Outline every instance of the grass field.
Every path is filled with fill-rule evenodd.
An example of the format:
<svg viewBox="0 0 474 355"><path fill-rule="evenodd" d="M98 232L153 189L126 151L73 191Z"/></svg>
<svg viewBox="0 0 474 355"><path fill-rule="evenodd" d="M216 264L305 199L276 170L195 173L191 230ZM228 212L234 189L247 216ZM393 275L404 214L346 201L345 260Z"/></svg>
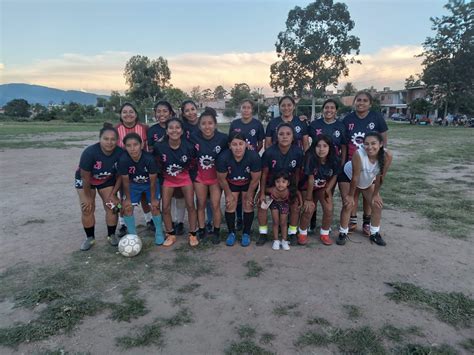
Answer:
<svg viewBox="0 0 474 355"><path fill-rule="evenodd" d="M244 297L255 288L272 289L291 271L295 288L301 293L314 287L307 280L301 281L297 276L315 267L309 261L299 269L292 260L276 279L272 277L283 261L257 254L262 251L250 251L246 258L233 260L225 246L200 245L196 250L182 244L171 250L156 249L151 233L140 226L139 231L145 246L137 257L129 259L121 257L109 245L97 245L90 252L65 254L61 263L52 265L45 259L40 265L28 263L13 264L0 275L0 315L7 309L19 318L9 323L5 321L0 328L0 352L41 353L65 353L78 350L77 344L101 342L101 338L110 338L102 352L166 352L174 346L189 350L181 339L172 338L174 334L204 334L218 320L218 328L229 328L224 340L215 339L222 346L209 353L242 354L278 354L282 333L292 332L293 338L284 344L290 352L311 353L392 354L443 354L473 353L474 339L469 333L474 323L474 299L452 286L445 293L434 288L438 279L428 286L419 284L398 269L380 283L390 291L369 302L390 309L386 318L371 318L371 309L361 304L354 287L349 298L334 301L329 299L323 286L312 291L319 297L317 303L307 295L283 293L268 303L269 294L257 294L248 305ZM388 209L405 211L426 218L428 226L421 222L420 229L428 227L447 241L460 237L472 249L474 159L474 130L462 128L426 127L397 124L389 124L389 149L394 150L394 162L381 191ZM13 123L0 125L0 148L7 149L50 147L66 149L86 139L96 137L100 125L57 123ZM453 329L460 336L448 344L436 340L431 324L438 326L443 333ZM314 243L306 248L291 250L297 259L308 253L317 263L322 249ZM20 226L33 230L52 223L48 214L28 220ZM412 321L397 322L395 315L401 312L421 314L427 319L423 326ZM352 270L356 285L372 282L369 270L363 268ZM230 287L227 280L238 288L236 309L229 307L231 296L222 290ZM335 280L337 297L347 280L342 273L338 273ZM88 339L98 330L106 332L96 338ZM457 260L439 259L450 266ZM229 125L219 125L220 131L227 132ZM338 213L336 208L333 228L337 227ZM371 290L363 298L369 298L378 290ZM355 267L367 264L366 260L354 263ZM378 266L375 254L368 259ZM322 271L317 277L329 282ZM396 257L404 261L405 250ZM78 332L84 337L71 341ZM283 291L291 292L294 285L290 285ZM216 304L228 307L215 310ZM347 259L355 258L355 254L348 254Z"/></svg>

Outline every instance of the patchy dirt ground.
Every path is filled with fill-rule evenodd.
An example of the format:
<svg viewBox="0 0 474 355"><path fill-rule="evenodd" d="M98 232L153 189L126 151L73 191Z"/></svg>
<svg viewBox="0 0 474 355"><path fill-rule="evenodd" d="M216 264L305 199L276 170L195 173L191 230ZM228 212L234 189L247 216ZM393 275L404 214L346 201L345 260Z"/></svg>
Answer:
<svg viewBox="0 0 474 355"><path fill-rule="evenodd" d="M301 353L338 353L338 348L333 346L296 348L294 341L303 333L311 329L306 320L312 317L323 317L336 327L344 328L370 326L376 330L389 323L398 327L419 326L425 337L413 336L410 341L430 345L447 343L462 353L470 353L458 344L472 336L472 329L457 329L439 320L433 312L389 300L384 294L392 290L385 282L408 282L429 290L445 292L461 292L472 298L474 293L472 236L466 240L452 239L425 229L427 222L413 214L386 209L383 219L383 231L388 245L384 248L373 245L359 233L353 234L352 239L345 247L335 246L325 247L313 236L308 247L293 247L289 252L272 250L269 242L263 247L227 247L222 243L218 246L194 252L212 271L196 277L165 270L161 265L175 257L173 249L153 247L150 257L156 267L153 278L142 277L139 293L146 301L149 313L128 323L111 322L107 312L86 319L69 335L57 335L41 341L21 344L17 349L0 346L0 353L32 353L60 349L71 352L89 352L93 354L111 354L119 352L130 354L222 354L231 342L240 340L235 327L246 324L257 329L256 343L262 333L273 333L275 337L264 349L280 354ZM7 149L1 152L0 189L1 241L0 273L15 265L46 266L53 269L65 264L78 249L83 236L76 193L73 187L73 176L82 148L58 149ZM176 312L178 303L183 303L193 314L194 322L165 331L165 345L122 350L115 345L115 337L130 333L158 317L168 317ZM35 317L39 311L15 308L11 299L0 303L0 327L6 327L18 322L27 322ZM97 208L96 250L110 249L105 240L106 229L101 208ZM257 262L264 269L258 277L246 277L248 269L244 264L249 260ZM353 305L359 308L361 315L351 320L343 305ZM192 283L199 285L192 292L178 293L180 287ZM104 295L107 300L118 297L112 286ZM138 211L137 223L143 223L143 218ZM281 306L288 311L275 311ZM84 146L93 142L84 140Z"/></svg>

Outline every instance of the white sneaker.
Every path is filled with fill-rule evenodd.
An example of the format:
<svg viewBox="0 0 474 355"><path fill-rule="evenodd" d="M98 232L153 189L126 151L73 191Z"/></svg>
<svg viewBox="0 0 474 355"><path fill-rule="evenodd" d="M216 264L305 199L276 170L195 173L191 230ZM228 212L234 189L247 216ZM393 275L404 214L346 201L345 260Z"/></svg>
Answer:
<svg viewBox="0 0 474 355"><path fill-rule="evenodd" d="M282 240L281 243L282 248L287 251L290 250L289 242L286 240Z"/></svg>
<svg viewBox="0 0 474 355"><path fill-rule="evenodd" d="M278 240L274 240L273 242L272 249L275 250L279 250L280 248L280 241Z"/></svg>

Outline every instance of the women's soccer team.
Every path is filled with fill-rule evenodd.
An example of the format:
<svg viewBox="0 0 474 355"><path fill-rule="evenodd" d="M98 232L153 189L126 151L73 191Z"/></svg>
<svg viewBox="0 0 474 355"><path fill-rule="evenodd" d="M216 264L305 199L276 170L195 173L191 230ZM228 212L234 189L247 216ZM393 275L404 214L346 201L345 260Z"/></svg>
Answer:
<svg viewBox="0 0 474 355"><path fill-rule="evenodd" d="M334 191L338 186L342 200L339 224L339 233L334 240L339 245L345 245L349 234L358 228L357 209L359 194L363 197L362 232L371 242L381 246L387 245L380 232L383 201L379 192L393 156L387 149L387 126L381 115L371 110L372 98L369 92L358 92L354 100L354 110L341 121L337 119L338 102L332 99L325 100L322 107L322 116L307 124L305 117L295 117L295 100L289 95L279 99L280 116L272 119L265 128L253 115L254 105L253 100L245 99L240 105L240 117L232 121L228 132L219 132L216 111L208 107L199 115L195 102L188 100L182 103L179 118L168 101L159 101L154 108L155 123L149 127L139 122L138 112L131 103L124 103L120 110L120 122L116 127L106 122L99 133L99 142L88 147L82 153L75 177L75 186L79 199L85 236L80 250L88 250L95 244L95 198L97 193L103 202L109 243L116 247L124 234L136 234L135 207L140 206L143 211L146 225L155 235L155 245L170 247L184 234L185 211L188 217L188 243L193 247L205 242L219 244L223 239L228 247L238 242L244 247L251 245L253 220L257 209L258 231L256 245L261 246L271 240L273 250L290 250L290 246L308 244L308 231L315 230L317 204L321 204L322 214L319 238L323 245L332 245L331 229L334 207ZM223 218L227 226L227 234L222 237L220 227ZM272 220L271 239L269 235L268 215ZM222 195L225 202L222 210L221 203Z"/></svg>

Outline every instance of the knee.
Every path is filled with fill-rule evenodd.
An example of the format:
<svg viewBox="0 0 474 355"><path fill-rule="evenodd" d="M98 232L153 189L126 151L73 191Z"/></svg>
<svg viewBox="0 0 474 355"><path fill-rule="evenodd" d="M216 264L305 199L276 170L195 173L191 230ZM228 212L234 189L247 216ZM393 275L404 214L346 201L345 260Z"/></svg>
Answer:
<svg viewBox="0 0 474 355"><path fill-rule="evenodd" d="M130 206L125 207L123 211L124 215L127 216L131 216L133 213L133 206L130 205Z"/></svg>

